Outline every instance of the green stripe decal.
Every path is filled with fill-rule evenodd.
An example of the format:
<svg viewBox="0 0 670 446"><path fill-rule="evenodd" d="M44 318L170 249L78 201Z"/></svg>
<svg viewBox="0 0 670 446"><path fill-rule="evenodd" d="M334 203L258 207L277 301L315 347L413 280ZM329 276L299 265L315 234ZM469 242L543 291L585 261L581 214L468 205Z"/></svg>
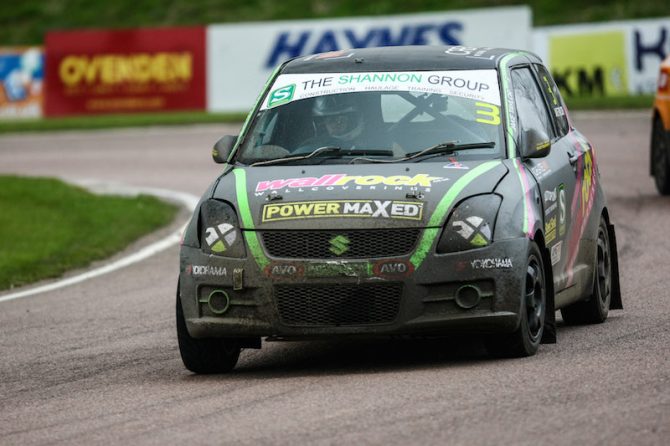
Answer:
<svg viewBox="0 0 670 446"><path fill-rule="evenodd" d="M524 203L523 210L523 234L529 234L528 227L528 209L529 207L526 187L523 179L520 164L516 158L513 163L519 179Z"/></svg>
<svg viewBox="0 0 670 446"><path fill-rule="evenodd" d="M513 90L510 81L508 69L508 63L515 57L522 55L524 54L520 52L514 52L503 57L500 62L500 69L503 95L503 99L505 107L506 123L506 133L507 145L509 153L509 158L513 158L517 156L516 151L515 133L516 125L516 109L509 99L509 95L513 95Z"/></svg>
<svg viewBox="0 0 670 446"><path fill-rule="evenodd" d="M261 101L264 97L266 91L269 87L274 81L283 65L280 65L275 68L267 80L264 86L258 96L254 105L248 114L241 129L239 133L239 137L234 148L232 149L227 161L230 162L238 149L241 141L245 136L248 127L253 119L259 108Z"/></svg>
<svg viewBox="0 0 670 446"><path fill-rule="evenodd" d="M250 210L246 186L246 170L236 167L233 171L235 178L237 201L240 214L245 230L242 231L248 246L251 251L253 256L261 270L265 268L270 262L263 252L256 232L254 227L253 218Z"/></svg>
<svg viewBox="0 0 670 446"><path fill-rule="evenodd" d="M446 215L461 192L476 178L495 167L500 165L500 161L494 160L482 164L473 169L458 180L454 184L447 192L439 202L428 223L428 228L424 230L423 234L420 240L418 248L412 256L410 260L416 270L422 264L441 230L445 222Z"/></svg>

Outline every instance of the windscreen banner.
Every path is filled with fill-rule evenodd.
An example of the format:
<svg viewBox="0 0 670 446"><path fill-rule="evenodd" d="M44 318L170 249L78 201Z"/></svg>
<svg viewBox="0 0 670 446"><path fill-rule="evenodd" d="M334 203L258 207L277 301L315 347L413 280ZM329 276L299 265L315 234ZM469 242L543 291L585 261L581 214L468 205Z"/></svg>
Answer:
<svg viewBox="0 0 670 446"><path fill-rule="evenodd" d="M559 26L536 28L533 33L534 51L547 63L558 86L566 97L620 96L655 93L661 60L670 55L670 17L662 19L655 19Z"/></svg>
<svg viewBox="0 0 670 446"><path fill-rule="evenodd" d="M500 98L496 70L460 70L458 71L418 71L414 72L404 71L378 72L286 74L278 77L271 88L267 98L259 107L263 110L303 99L334 94L377 91L401 91L455 96L500 105Z"/></svg>
<svg viewBox="0 0 670 446"><path fill-rule="evenodd" d="M204 110L206 105L206 78L205 43L206 33L204 27L177 27L173 28L49 32L46 38L46 68L45 115L50 116L178 110Z"/></svg>
<svg viewBox="0 0 670 446"><path fill-rule="evenodd" d="M357 48L405 45L453 45L531 49L532 19L531 9L527 6L497 8L375 17L365 17L317 20L289 21L211 25L207 30L208 86L207 105L208 111L231 112L248 111L274 68L290 58Z"/></svg>
<svg viewBox="0 0 670 446"><path fill-rule="evenodd" d="M42 116L44 73L44 54L41 47L0 47L0 119L27 118L34 118Z"/></svg>

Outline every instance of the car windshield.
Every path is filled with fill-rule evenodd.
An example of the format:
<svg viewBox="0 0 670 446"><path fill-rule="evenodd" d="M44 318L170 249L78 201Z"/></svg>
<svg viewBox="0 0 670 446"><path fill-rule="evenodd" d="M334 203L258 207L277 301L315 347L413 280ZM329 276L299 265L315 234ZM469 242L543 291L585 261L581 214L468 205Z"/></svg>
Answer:
<svg viewBox="0 0 670 446"><path fill-rule="evenodd" d="M464 160L502 158L504 154L499 93L496 70L447 71L288 74L279 76L268 91L236 155L236 161L245 164L302 164L386 162L421 162L433 159L444 162L444 156Z"/></svg>

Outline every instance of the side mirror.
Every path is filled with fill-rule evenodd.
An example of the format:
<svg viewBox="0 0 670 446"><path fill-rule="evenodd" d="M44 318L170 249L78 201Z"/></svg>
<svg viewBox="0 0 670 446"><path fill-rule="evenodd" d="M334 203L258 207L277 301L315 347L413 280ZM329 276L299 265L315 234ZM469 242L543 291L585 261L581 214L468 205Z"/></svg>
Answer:
<svg viewBox="0 0 670 446"><path fill-rule="evenodd" d="M532 128L523 131L522 155L523 158L541 158L546 156L550 153L551 145L551 141L544 131L539 130Z"/></svg>
<svg viewBox="0 0 670 446"><path fill-rule="evenodd" d="M238 136L228 135L224 136L216 142L212 150L212 157L215 163L221 164L226 163L231 152L237 141Z"/></svg>

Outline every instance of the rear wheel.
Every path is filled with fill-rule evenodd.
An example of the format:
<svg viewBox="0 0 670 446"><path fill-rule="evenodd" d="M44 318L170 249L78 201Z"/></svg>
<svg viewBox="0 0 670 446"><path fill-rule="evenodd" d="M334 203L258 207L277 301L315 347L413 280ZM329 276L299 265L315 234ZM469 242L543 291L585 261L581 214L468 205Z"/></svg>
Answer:
<svg viewBox="0 0 670 446"><path fill-rule="evenodd" d="M490 336L487 340L487 348L492 355L499 357L523 357L535 355L541 342L545 324L546 304L546 288L544 268L541 254L538 246L535 242L531 242L527 260L521 309L521 318L519 326L515 332L507 334L498 334Z"/></svg>
<svg viewBox="0 0 670 446"><path fill-rule="evenodd" d="M603 216L601 216L597 238L597 251L594 275L594 282L592 294L588 300L583 302L578 302L560 310L565 323L570 325L603 323L607 318L610 306L612 294L612 258L607 225Z"/></svg>
<svg viewBox="0 0 670 446"><path fill-rule="evenodd" d="M203 374L223 373L231 371L236 365L241 350L237 341L233 339L217 338L207 338L199 339L191 337L187 329L181 303L179 297L177 297L176 308L176 318L178 341L181 357L185 367L194 373Z"/></svg>
<svg viewBox="0 0 670 446"><path fill-rule="evenodd" d="M661 119L657 116L654 120L652 134L652 151L651 155L652 163L652 170L656 186L660 194L665 195L670 194L670 147L668 134L664 128Z"/></svg>

